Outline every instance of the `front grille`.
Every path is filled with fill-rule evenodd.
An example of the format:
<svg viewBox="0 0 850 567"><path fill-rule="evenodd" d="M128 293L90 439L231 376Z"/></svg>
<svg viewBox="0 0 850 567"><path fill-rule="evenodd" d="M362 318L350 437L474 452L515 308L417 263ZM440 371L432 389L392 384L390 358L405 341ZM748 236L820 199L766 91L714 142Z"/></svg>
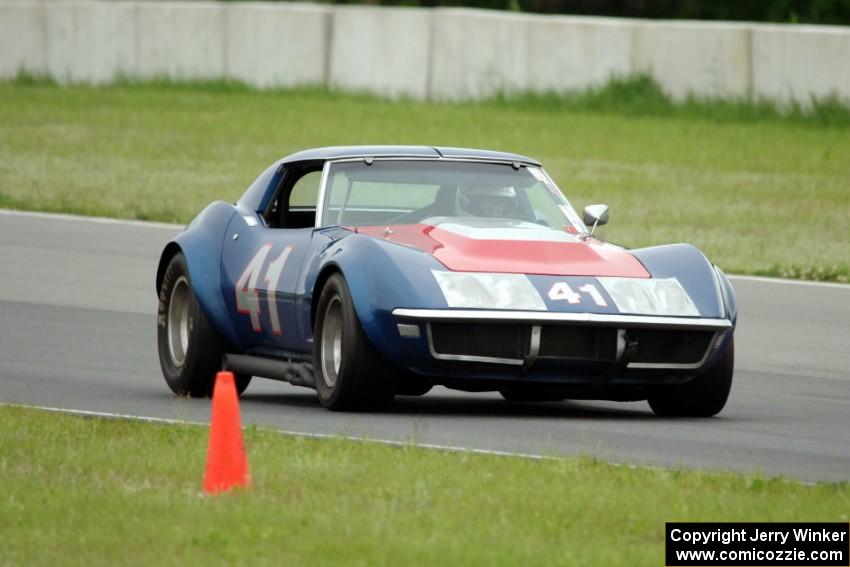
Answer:
<svg viewBox="0 0 850 567"><path fill-rule="evenodd" d="M691 366L699 364L705 357L715 335L714 331L693 331L677 329L619 329L615 327L584 325L550 325L540 325L540 339L537 357L552 360L604 362L612 363L617 359L618 347L624 348L627 343L637 343L637 350L630 365ZM516 364L531 359L532 324L433 322L429 325L429 339L436 358L498 362L512 361Z"/></svg>
<svg viewBox="0 0 850 567"><path fill-rule="evenodd" d="M617 329L612 327L556 326L542 326L539 356L544 357L579 359L599 361L614 361L616 357L617 337Z"/></svg>
<svg viewBox="0 0 850 567"><path fill-rule="evenodd" d="M430 328L434 351L441 355L478 357L522 360L525 356L529 349L530 333L530 325L494 324L442 323L431 323Z"/></svg>

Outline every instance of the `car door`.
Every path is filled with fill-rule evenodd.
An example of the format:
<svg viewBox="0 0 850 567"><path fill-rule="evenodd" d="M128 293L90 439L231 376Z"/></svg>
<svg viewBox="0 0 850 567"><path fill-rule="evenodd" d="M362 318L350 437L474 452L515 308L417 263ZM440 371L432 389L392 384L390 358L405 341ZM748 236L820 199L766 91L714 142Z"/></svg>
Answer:
<svg viewBox="0 0 850 567"><path fill-rule="evenodd" d="M269 211L262 216L254 212L241 212L233 217L226 232L222 260L222 287L233 326L244 350L285 357L309 352L310 345L296 321L298 283L312 238L320 171L295 170L284 174L278 196Z"/></svg>

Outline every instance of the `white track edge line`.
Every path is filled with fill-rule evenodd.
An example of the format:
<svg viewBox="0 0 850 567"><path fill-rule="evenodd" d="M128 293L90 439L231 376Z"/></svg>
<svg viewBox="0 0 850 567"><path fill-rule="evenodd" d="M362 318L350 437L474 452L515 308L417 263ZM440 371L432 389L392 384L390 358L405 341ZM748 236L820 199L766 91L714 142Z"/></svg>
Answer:
<svg viewBox="0 0 850 567"><path fill-rule="evenodd" d="M84 222L100 224L119 225L134 226L143 228L147 227L161 229L165 229L182 230L186 225L159 222L112 218L60 213L54 213L6 209L0 208L0 215L36 218L45 219Z"/></svg>
<svg viewBox="0 0 850 567"><path fill-rule="evenodd" d="M357 442L374 443L403 447L411 446L423 448L453 452L462 452L501 456L516 457L537 460L558 460L559 457L515 452L481 449L439 444L401 441L375 438L278 429L269 426L267 430L290 436L320 439L338 439ZM64 413L86 417L96 417L108 419L138 421L149 423L160 423L174 425L209 426L208 422L126 414L69 408L0 402L0 406L28 408L58 413ZM266 426L257 425L265 430Z"/></svg>
<svg viewBox="0 0 850 567"><path fill-rule="evenodd" d="M520 458L541 461L555 461L564 460L571 457L534 454L454 446L450 445L381 439L343 435L277 429L270 426L257 426L266 431L288 436L312 439L335 439L363 443L373 443L396 447L410 447L449 452ZM68 408L0 402L0 407L10 407L27 408L86 417L120 420L139 421L147 423L158 423L174 425L209 426L207 422L125 414ZM717 469L693 469L644 464L637 464L612 461L587 454L576 454L572 458L589 457L611 466L632 469L644 469L654 471L667 472L681 470L690 470L722 475L732 475L742 478L761 473L745 473L731 470ZM783 483L816 486L819 482L782 478Z"/></svg>
<svg viewBox="0 0 850 567"><path fill-rule="evenodd" d="M185 225L146 221L111 218L59 213L52 213L6 209L0 208L0 215L28 217L44 219L55 219L69 221L87 222L103 224L135 226L140 228L147 227L162 229L182 230ZM771 283L790 285L802 285L837 288L850 290L850 284L792 279L745 275L727 274L731 279L736 280Z"/></svg>
<svg viewBox="0 0 850 567"><path fill-rule="evenodd" d="M769 283L791 285L802 285L850 290L850 284L831 282L811 281L807 280L789 279L759 276L728 274L726 275L732 280L736 280Z"/></svg>

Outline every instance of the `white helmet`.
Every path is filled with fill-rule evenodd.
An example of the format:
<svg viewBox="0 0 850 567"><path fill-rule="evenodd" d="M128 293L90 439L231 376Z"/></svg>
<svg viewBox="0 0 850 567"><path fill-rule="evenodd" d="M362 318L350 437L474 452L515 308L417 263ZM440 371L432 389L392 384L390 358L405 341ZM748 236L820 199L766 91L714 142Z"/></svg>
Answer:
<svg viewBox="0 0 850 567"><path fill-rule="evenodd" d="M476 216L489 217L503 217L508 216L516 210L517 203L516 199L517 193L513 187L468 186L460 188L458 198L459 206L465 211Z"/></svg>

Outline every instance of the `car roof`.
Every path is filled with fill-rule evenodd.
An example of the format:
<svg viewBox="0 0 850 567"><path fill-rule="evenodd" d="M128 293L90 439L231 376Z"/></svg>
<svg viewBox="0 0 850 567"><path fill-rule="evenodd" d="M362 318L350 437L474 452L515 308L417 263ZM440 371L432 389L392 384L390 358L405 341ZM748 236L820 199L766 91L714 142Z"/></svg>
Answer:
<svg viewBox="0 0 850 567"><path fill-rule="evenodd" d="M538 161L522 155L511 153L478 149L436 146L405 146L383 145L362 145L360 146L336 146L311 149L298 152L283 158L281 162L285 164L307 161L323 161L350 158L362 158L373 157L377 158L398 157L425 158L445 158L508 162L516 162L533 165L541 165Z"/></svg>

